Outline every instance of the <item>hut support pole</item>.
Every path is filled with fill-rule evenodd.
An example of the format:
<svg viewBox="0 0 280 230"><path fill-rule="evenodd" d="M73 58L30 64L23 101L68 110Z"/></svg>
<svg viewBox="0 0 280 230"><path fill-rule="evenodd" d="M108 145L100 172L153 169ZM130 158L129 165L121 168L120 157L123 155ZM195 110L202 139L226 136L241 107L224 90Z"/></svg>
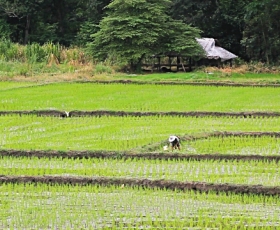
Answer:
<svg viewBox="0 0 280 230"><path fill-rule="evenodd" d="M169 55L169 68L171 72L171 59Z"/></svg>
<svg viewBox="0 0 280 230"><path fill-rule="evenodd" d="M184 63L184 60L182 60L181 65L182 63L182 67L184 71L185 73L186 71L186 70L183 63ZM182 57L182 59L183 59L183 58Z"/></svg>

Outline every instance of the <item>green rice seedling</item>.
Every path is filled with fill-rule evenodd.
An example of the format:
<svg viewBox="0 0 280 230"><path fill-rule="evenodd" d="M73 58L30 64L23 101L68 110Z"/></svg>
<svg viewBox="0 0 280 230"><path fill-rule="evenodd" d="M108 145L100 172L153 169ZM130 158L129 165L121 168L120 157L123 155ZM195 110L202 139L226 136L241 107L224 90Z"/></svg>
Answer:
<svg viewBox="0 0 280 230"><path fill-rule="evenodd" d="M27 89L20 89L1 92L1 99L12 99L16 102L12 104L0 104L0 110L27 110L64 109L68 111L75 110L101 110L124 111L159 112L166 112L175 111L179 112L196 111L228 112L269 111L271 112L279 110L280 92L279 88L227 87L199 86L177 85L157 85L149 84L143 85L111 84L85 83L60 83L56 84L44 85ZM0 81L0 89L2 83Z"/></svg>
<svg viewBox="0 0 280 230"><path fill-rule="evenodd" d="M119 229L120 227L130 229L144 228L161 229L168 228L178 229L182 226L185 228L203 228L210 227L214 228L233 229L237 225L237 229L260 228L264 226L271 229L279 227L279 213L279 199L275 197L249 196L244 203L244 195L221 194L209 193L180 192L134 188L122 188L114 186L105 187L95 186L63 186L40 184L35 185L29 184L19 184L15 185L9 184L2 184L0 192L1 204L6 204L1 206L2 213L6 213L6 217L0 219L0 225L3 229L7 228L44 229L50 228L69 229L83 228L88 229Z"/></svg>
<svg viewBox="0 0 280 230"><path fill-rule="evenodd" d="M0 175L9 175L13 176L26 175L32 176L41 175L84 176L88 177L97 176L103 176L121 178L136 178L158 180L156 179L183 181L198 181L212 183L225 183L254 185L259 184L266 186L278 186L280 182L280 174L279 167L277 162L255 161L249 161L245 162L239 161L201 161L189 160L167 161L161 160L109 159L53 159L47 158L47 153L45 158L26 158L2 157L0 163Z"/></svg>
<svg viewBox="0 0 280 230"><path fill-rule="evenodd" d="M189 142L189 146L186 146L186 151L198 153L203 154L211 154L215 153L226 154L249 155L279 155L280 149L280 137L271 137L265 136L261 137L239 136L233 137L210 137L206 139L195 139Z"/></svg>
<svg viewBox="0 0 280 230"><path fill-rule="evenodd" d="M10 115L8 116L0 116L0 147L3 149L40 149L45 150L49 149L58 150L116 150L125 151L130 150L135 152L149 149L149 146L155 146L149 151L158 151L158 147L167 142L169 135L174 134L181 136L208 133L215 131L235 131L242 132L255 131L270 131L279 132L278 128L280 124L280 118L263 118L262 122L258 122L254 119L247 119L241 118L235 119L208 117L193 118L191 117L157 116L141 117L109 117L105 116L99 117L73 117L68 119L64 119L55 117L40 117L33 115ZM191 153L192 142L186 140L182 142L182 153ZM3 104L13 103L13 100L6 101L2 99ZM273 149L277 149L278 144L276 143ZM168 125L170 121L172 121L172 126Z"/></svg>
<svg viewBox="0 0 280 230"><path fill-rule="evenodd" d="M167 116L131 117L88 117L63 119L54 117L38 117L34 115L10 115L0 117L0 147L4 149L40 149L69 150L121 150L142 151L146 151L146 146L156 146L149 151L158 151L158 147L167 142L169 135L175 133L181 136L208 133L215 131L236 131L240 132L257 131L273 131L277 133L280 121L280 118L264 118L260 124L253 119L235 118L231 119L225 118L201 117L200 118ZM182 144L183 153L191 153L190 148L200 153L192 142L183 141ZM274 147L270 148L276 150L280 147L278 142L274 142ZM173 126L165 126L172 121ZM260 142L260 146L266 146ZM7 102L2 99L3 104ZM267 144L270 139L266 139ZM206 151L201 149L202 153ZM272 150L271 154L275 154ZM10 99L9 103L13 102Z"/></svg>

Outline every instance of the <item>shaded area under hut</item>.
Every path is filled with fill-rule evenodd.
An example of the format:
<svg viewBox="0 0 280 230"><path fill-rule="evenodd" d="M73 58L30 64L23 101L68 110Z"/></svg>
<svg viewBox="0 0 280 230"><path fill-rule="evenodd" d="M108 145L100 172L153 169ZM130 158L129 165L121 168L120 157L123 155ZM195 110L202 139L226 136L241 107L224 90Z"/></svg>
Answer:
<svg viewBox="0 0 280 230"><path fill-rule="evenodd" d="M195 68L199 66L212 66L221 67L225 63L230 63L231 66L233 59L238 57L234 54L221 47L219 41L213 38L196 38L197 42L201 45L205 53L205 56L199 57L192 57L186 56L176 52L167 52L155 55L145 60L142 65L142 68L152 71L171 72L185 71L183 72L191 71Z"/></svg>

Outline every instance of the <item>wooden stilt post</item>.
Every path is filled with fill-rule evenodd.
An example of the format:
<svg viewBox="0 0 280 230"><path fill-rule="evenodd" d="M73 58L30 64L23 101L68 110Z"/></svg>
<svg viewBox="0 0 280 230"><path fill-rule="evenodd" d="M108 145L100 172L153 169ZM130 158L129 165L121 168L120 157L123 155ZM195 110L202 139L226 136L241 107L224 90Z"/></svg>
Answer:
<svg viewBox="0 0 280 230"><path fill-rule="evenodd" d="M169 55L169 68L171 72L171 59Z"/></svg>
<svg viewBox="0 0 280 230"><path fill-rule="evenodd" d="M182 58L183 59L181 63L182 65L182 69L183 67L184 72L186 72L186 70L183 63L184 63L184 59Z"/></svg>

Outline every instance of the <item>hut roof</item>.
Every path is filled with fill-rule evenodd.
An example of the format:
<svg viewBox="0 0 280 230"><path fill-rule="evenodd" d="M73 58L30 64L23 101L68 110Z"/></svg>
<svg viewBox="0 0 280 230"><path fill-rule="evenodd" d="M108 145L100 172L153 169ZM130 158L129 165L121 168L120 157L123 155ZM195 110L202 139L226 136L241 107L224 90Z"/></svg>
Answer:
<svg viewBox="0 0 280 230"><path fill-rule="evenodd" d="M211 38L196 38L197 42L202 46L206 53L207 58L210 59L221 59L221 61L225 61L236 58L238 57L234 54L221 47L217 44L216 43L215 39Z"/></svg>

